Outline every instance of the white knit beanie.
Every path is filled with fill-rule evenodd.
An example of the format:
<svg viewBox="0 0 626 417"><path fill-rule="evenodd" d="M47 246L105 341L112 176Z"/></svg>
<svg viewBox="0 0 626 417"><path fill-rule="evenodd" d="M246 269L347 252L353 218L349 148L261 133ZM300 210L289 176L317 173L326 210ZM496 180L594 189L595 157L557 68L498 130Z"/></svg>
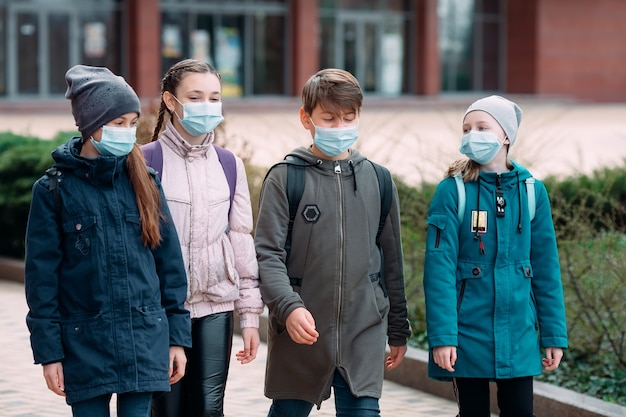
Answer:
<svg viewBox="0 0 626 417"><path fill-rule="evenodd" d="M521 122L522 114L521 108L515 103L503 97L497 95L493 95L478 100L471 104L463 116L463 120L471 111L483 111L491 115L500 125L508 138L510 143L509 148L515 143L519 126Z"/></svg>

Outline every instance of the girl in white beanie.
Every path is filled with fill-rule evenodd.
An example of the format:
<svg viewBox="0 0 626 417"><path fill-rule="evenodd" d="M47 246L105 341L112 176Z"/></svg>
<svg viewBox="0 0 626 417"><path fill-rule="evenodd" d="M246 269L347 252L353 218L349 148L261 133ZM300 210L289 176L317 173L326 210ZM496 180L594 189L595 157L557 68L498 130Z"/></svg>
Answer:
<svg viewBox="0 0 626 417"><path fill-rule="evenodd" d="M533 417L533 376L557 368L568 345L563 294L556 241L548 196L543 184L532 177L528 170L508 158L509 148L515 143L522 113L518 104L499 96L490 96L474 102L464 114L460 152L468 157L452 164L443 181L439 184L429 208L424 274L428 341L430 347L429 376L437 380L454 381L461 417L481 417L490 416L489 381L496 381L500 415L510 417ZM546 351L542 360L541 349Z"/></svg>

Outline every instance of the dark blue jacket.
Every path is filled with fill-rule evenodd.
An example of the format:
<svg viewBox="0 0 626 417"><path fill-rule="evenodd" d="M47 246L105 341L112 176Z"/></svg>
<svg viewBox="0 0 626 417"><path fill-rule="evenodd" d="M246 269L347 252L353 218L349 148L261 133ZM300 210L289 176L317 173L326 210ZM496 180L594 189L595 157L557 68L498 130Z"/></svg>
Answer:
<svg viewBox="0 0 626 417"><path fill-rule="evenodd" d="M161 223L162 242L154 251L142 244L139 213L126 166L126 157L102 157L87 159L78 156L81 148L80 138L74 138L51 153L62 175L60 187L62 205L61 232L55 214L55 206L47 175L40 178L34 185L26 237L25 288L29 311L27 317L35 363L42 364L62 361L67 404L109 393L168 391L169 346L191 346L189 313L183 305L187 292L187 282L177 235L161 190L161 205L164 217Z"/></svg>

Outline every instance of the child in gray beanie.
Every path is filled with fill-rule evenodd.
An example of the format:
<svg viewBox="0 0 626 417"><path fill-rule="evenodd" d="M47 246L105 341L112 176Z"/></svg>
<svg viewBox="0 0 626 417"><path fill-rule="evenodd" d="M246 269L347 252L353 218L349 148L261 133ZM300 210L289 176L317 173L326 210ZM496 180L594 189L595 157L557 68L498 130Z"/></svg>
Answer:
<svg viewBox="0 0 626 417"><path fill-rule="evenodd" d="M463 121L470 112L480 110L485 112L492 116L500 125L506 134L512 147L516 139L518 130L522 117L522 110L517 104L501 96L493 95L478 100L471 104L468 108L463 117Z"/></svg>
<svg viewBox="0 0 626 417"><path fill-rule="evenodd" d="M135 112L139 116L141 112L140 102L134 90L126 82L123 77L115 75L108 68L77 65L68 70L65 76L68 87L64 97L71 100L72 112L77 126L84 139L88 138L97 130L107 123L124 114Z"/></svg>
<svg viewBox="0 0 626 417"><path fill-rule="evenodd" d="M558 368L568 341L563 294L556 239L548 195L545 186L524 167L508 158L508 149L516 140L522 112L518 104L499 96L489 96L472 103L463 115L461 151L467 158L454 162L437 188L428 211L424 275L424 285L429 352L429 377L442 381L454 381L461 416L490 415L490 381L495 382L501 415L533 417L533 376Z"/></svg>
<svg viewBox="0 0 626 417"><path fill-rule="evenodd" d="M35 363L42 365L46 386L70 405L74 416L108 416L112 394L116 394L118 417L149 416L153 394L170 391L170 385L181 379L186 369L185 348L191 347L191 320L184 305L188 286L179 239L162 189L155 173L148 170L142 152L136 144L136 126L140 111L138 96L124 80L107 69L78 65L67 71L67 97L71 100L73 113L82 136L74 136L51 152L55 164L34 184L26 232L25 290L29 311L26 319Z"/></svg>

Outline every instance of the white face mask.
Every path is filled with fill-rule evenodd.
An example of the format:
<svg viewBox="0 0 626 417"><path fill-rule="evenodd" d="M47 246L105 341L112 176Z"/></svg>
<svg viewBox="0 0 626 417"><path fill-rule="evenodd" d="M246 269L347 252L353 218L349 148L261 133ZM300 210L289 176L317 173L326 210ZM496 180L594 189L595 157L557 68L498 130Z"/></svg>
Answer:
<svg viewBox="0 0 626 417"><path fill-rule="evenodd" d="M311 119L311 123L315 128L314 143L319 150L326 155L332 157L339 155L350 148L356 141L358 137L358 124L350 126L338 128L327 128L316 126Z"/></svg>
<svg viewBox="0 0 626 417"><path fill-rule="evenodd" d="M128 155L132 150L136 141L136 127L128 127L130 128L107 126L106 125L102 127L101 138L99 142L91 138L91 142L99 153L104 156L116 156L116 157Z"/></svg>
<svg viewBox="0 0 626 417"><path fill-rule="evenodd" d="M497 135L492 132L483 132L471 130L462 137L462 142L459 151L470 159L481 165L485 165L494 160L498 153L502 147L504 142L500 142Z"/></svg>
<svg viewBox="0 0 626 417"><path fill-rule="evenodd" d="M184 115L182 119L177 115L179 121L182 127L192 136L202 136L214 130L224 119L222 115L222 102L189 102L182 104L174 95L174 97L183 107L183 113Z"/></svg>

